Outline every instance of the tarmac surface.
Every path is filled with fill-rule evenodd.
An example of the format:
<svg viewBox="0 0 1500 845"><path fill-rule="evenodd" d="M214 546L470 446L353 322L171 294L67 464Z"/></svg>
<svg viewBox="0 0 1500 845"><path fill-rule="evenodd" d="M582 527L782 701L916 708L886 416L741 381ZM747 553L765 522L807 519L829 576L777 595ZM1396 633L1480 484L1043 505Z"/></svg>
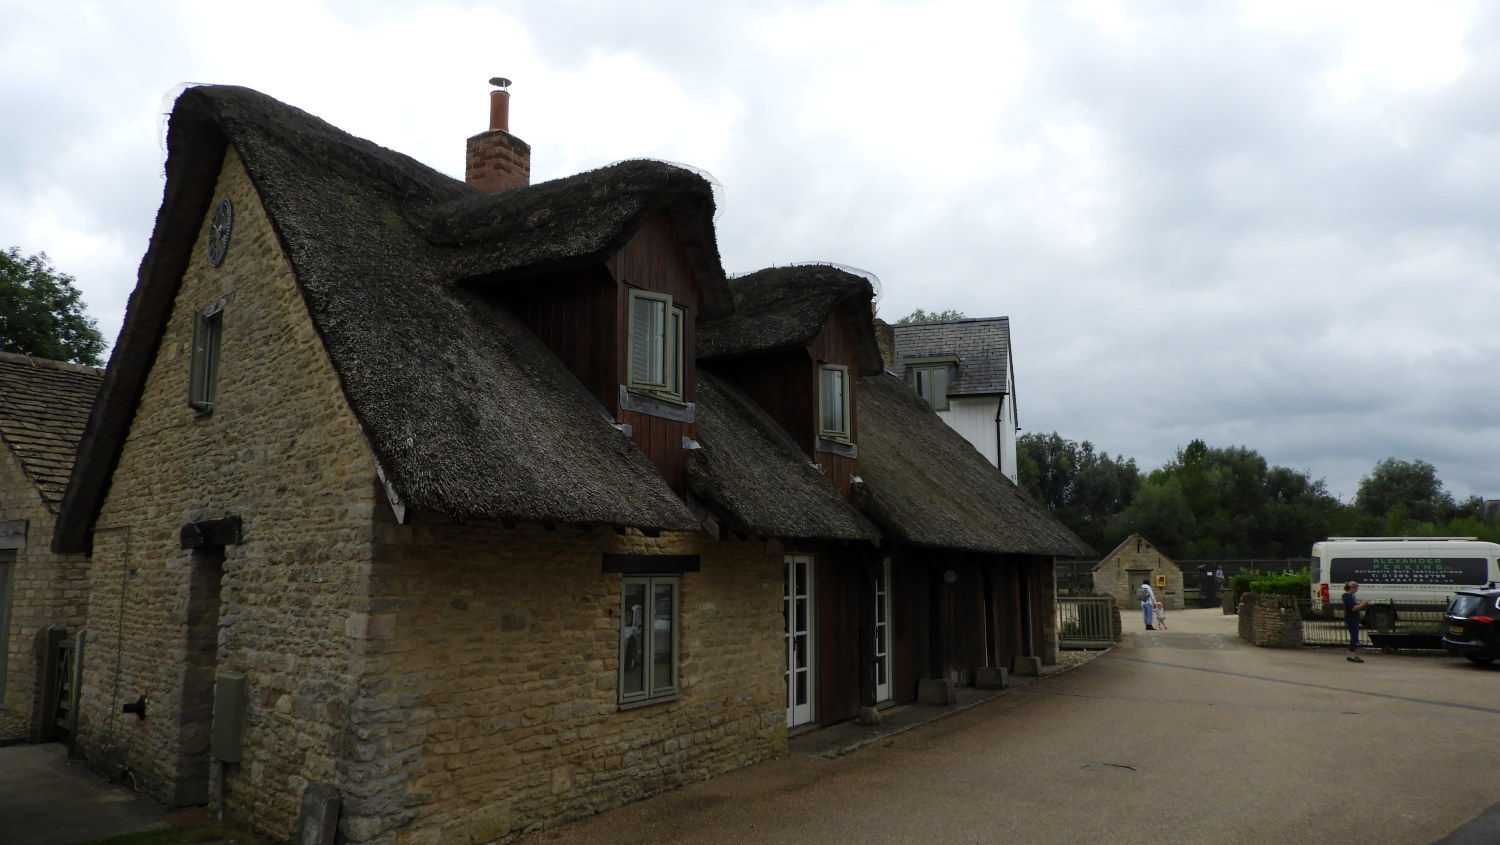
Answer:
<svg viewBox="0 0 1500 845"><path fill-rule="evenodd" d="M1363 845L1493 845L1500 842L1500 808L1494 748L1500 729L1500 666L1480 667L1436 653L1365 653L1366 664L1346 663L1342 649L1268 649L1252 647L1236 638L1236 618L1213 609L1169 613L1170 631L1130 631L1122 644L1074 668L1022 679L1005 691L963 690L957 708L901 706L884 711L879 729L849 724L797 735L785 756L524 838L526 845L589 843L1003 843L1136 845L1359 842ZM0 747L0 844L70 845L112 835L169 826L174 817L147 797L101 780L55 745Z"/></svg>

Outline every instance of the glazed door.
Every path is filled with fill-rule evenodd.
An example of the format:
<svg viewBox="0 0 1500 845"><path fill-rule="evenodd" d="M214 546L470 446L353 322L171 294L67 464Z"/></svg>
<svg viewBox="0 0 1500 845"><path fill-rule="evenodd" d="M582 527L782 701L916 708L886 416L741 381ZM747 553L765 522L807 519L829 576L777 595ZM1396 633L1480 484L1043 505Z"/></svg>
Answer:
<svg viewBox="0 0 1500 845"><path fill-rule="evenodd" d="M785 559L784 609L786 625L786 648L787 726L793 727L811 722L813 718L813 680L812 591L813 557L808 555L788 555Z"/></svg>
<svg viewBox="0 0 1500 845"><path fill-rule="evenodd" d="M890 616L890 559L886 558L881 563L876 572L875 603L875 661L876 701L883 701L891 699Z"/></svg>

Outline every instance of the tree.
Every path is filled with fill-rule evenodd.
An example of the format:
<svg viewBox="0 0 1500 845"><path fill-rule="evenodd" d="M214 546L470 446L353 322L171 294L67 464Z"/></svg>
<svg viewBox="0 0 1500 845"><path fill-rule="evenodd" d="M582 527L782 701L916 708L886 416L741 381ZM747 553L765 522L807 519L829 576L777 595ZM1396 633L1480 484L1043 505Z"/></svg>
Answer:
<svg viewBox="0 0 1500 845"><path fill-rule="evenodd" d="M896 322L902 325L918 323L949 321L967 318L965 314L956 310L947 310L929 313L920 308L907 315Z"/></svg>
<svg viewBox="0 0 1500 845"><path fill-rule="evenodd" d="M1436 475L1434 465L1421 460L1409 461L1387 458L1376 464L1370 475L1362 479L1357 490L1354 503L1358 510L1370 516L1386 518L1388 524L1400 524L1408 520L1420 523L1437 523L1449 521L1459 515L1459 508Z"/></svg>
<svg viewBox="0 0 1500 845"><path fill-rule="evenodd" d="M1140 474L1133 460L1118 460L1103 452L1097 452L1090 442L1075 443L1054 432L1046 435L1027 433L1018 438L1017 449L1019 486L1095 549L1111 547L1117 543L1115 520L1132 501L1140 485Z"/></svg>
<svg viewBox="0 0 1500 845"><path fill-rule="evenodd" d="M74 286L74 278L52 269L44 252L23 258L16 246L0 253L0 351L50 359L100 366L105 343L94 320L86 315L80 293Z"/></svg>
<svg viewBox="0 0 1500 845"><path fill-rule="evenodd" d="M1339 513L1340 504L1327 493L1325 484L1297 471L1269 465L1256 451L1242 447L1210 447L1200 439L1179 450L1174 459L1148 475L1130 508L1121 517L1122 526L1145 536L1165 552L1180 557L1239 557L1305 555L1313 542L1327 536Z"/></svg>

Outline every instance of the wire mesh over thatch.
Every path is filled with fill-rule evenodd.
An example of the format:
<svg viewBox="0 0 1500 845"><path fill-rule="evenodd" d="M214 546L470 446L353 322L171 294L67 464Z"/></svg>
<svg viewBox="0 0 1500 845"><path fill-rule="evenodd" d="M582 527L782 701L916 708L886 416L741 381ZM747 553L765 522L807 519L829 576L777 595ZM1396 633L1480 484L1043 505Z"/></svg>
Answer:
<svg viewBox="0 0 1500 845"><path fill-rule="evenodd" d="M1025 494L932 411L926 402L897 378L884 374L859 379L857 396L860 425L860 470L864 483L856 489L856 502L888 536L916 545L980 552L1055 556L1091 554L1089 547Z"/></svg>
<svg viewBox="0 0 1500 845"><path fill-rule="evenodd" d="M694 452L687 469L691 491L707 504L730 528L742 534L793 539L877 540L879 533L859 512L841 497L784 432L763 410L734 388L700 368L697 388L698 428L702 449Z"/></svg>
<svg viewBox="0 0 1500 845"><path fill-rule="evenodd" d="M213 86L190 89L179 98L169 123L166 195L106 383L100 411L91 420L59 532L78 546L97 510L203 217L210 204L226 146L238 152L291 265L316 327L389 485L407 506L461 518L616 524L652 529L691 529L698 523L646 459L608 423L584 390L535 337L488 298L489 291L605 260L659 210L670 214L704 294L705 315L727 312L730 300L713 236L711 185L695 173L659 162L631 162L550 183L490 195L247 88Z"/></svg>
<svg viewBox="0 0 1500 845"><path fill-rule="evenodd" d="M867 279L830 265L811 264L766 269L728 280L735 308L729 316L699 326L698 355L702 360L808 346L836 311L846 311L855 330L863 374L879 372L880 356L871 319L872 285Z"/></svg>

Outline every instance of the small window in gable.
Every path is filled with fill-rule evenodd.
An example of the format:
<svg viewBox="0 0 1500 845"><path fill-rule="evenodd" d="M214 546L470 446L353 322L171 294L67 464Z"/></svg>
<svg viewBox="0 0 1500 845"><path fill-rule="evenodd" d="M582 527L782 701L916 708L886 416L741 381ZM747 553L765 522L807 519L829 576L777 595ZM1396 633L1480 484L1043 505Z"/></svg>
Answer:
<svg viewBox="0 0 1500 845"><path fill-rule="evenodd" d="M682 349L683 327L685 318L683 309L674 306L669 295L632 291L630 295L629 369L628 388L680 402L683 396Z"/></svg>
<svg viewBox="0 0 1500 845"><path fill-rule="evenodd" d="M819 436L835 440L847 441L851 440L849 376L847 367L829 364L820 366L819 385Z"/></svg>
<svg viewBox="0 0 1500 845"><path fill-rule="evenodd" d="M221 303L197 313L194 318L189 385L189 404L203 413L211 412L215 405L217 390L217 374L219 366L223 319L223 307Z"/></svg>

